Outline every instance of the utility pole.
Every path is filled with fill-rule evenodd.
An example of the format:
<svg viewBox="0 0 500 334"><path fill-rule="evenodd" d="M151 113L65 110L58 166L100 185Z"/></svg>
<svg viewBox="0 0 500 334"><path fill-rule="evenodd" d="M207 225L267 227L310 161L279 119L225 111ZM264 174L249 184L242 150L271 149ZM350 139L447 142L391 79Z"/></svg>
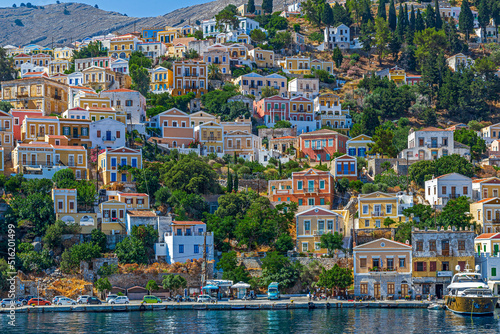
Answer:
<svg viewBox="0 0 500 334"><path fill-rule="evenodd" d="M206 237L207 233L205 230L204 234L203 253L203 268L202 273L203 271L202 283L202 287L206 285L207 277L207 261L206 242Z"/></svg>

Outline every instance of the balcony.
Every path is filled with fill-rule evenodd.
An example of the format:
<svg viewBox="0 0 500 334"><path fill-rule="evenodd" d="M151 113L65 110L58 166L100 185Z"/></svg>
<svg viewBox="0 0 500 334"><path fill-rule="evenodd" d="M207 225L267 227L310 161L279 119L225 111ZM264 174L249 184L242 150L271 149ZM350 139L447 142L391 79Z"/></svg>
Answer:
<svg viewBox="0 0 500 334"><path fill-rule="evenodd" d="M208 142L214 142L222 140L220 139L222 138L212 136L208 136L210 137L207 137L205 141Z"/></svg>
<svg viewBox="0 0 500 334"><path fill-rule="evenodd" d="M20 98L25 97L29 97L29 93L26 91L27 92L23 92L17 93L17 97Z"/></svg>
<svg viewBox="0 0 500 334"><path fill-rule="evenodd" d="M372 214L373 217L380 217L384 216L384 212L382 211L373 211Z"/></svg>
<svg viewBox="0 0 500 334"><path fill-rule="evenodd" d="M427 148L430 148L435 149L443 147L447 147L447 145L445 145L434 143L430 143L432 144L426 144Z"/></svg>
<svg viewBox="0 0 500 334"><path fill-rule="evenodd" d="M184 73L183 76L186 77L197 77L200 75L197 73Z"/></svg>
<svg viewBox="0 0 500 334"><path fill-rule="evenodd" d="M324 148L324 146L315 146L311 148L314 150L323 150Z"/></svg>
<svg viewBox="0 0 500 334"><path fill-rule="evenodd" d="M491 220L491 224L500 224L500 218L496 218Z"/></svg>
<svg viewBox="0 0 500 334"><path fill-rule="evenodd" d="M61 100L63 98L59 95L54 95L53 98L57 100Z"/></svg>
<svg viewBox="0 0 500 334"><path fill-rule="evenodd" d="M453 193L448 195L447 194L448 198L452 199L456 199L462 196L461 194ZM444 196L446 196L445 194Z"/></svg>
<svg viewBox="0 0 500 334"><path fill-rule="evenodd" d="M12 129L10 128L0 127L0 132L6 131L10 131Z"/></svg>
<svg viewBox="0 0 500 334"><path fill-rule="evenodd" d="M103 138L102 136L102 141L105 142L112 142L116 141L116 137L112 136L104 136Z"/></svg>
<svg viewBox="0 0 500 334"><path fill-rule="evenodd" d="M319 193L319 188L315 187L305 187L304 189L304 193L317 193L315 194Z"/></svg>

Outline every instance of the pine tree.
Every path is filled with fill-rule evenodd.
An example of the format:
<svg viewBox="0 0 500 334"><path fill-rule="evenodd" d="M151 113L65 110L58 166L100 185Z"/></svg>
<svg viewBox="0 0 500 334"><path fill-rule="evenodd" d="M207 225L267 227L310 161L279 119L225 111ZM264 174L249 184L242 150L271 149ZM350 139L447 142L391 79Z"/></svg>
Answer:
<svg viewBox="0 0 500 334"><path fill-rule="evenodd" d="M342 52L338 46L333 50L333 53L332 58L335 63L337 68L340 68L341 65L343 60L343 56Z"/></svg>
<svg viewBox="0 0 500 334"><path fill-rule="evenodd" d="M371 4L371 0L364 0L363 7L361 15L362 21L361 19L362 24L367 24L369 20L370 21L374 21L372 16L370 4Z"/></svg>
<svg viewBox="0 0 500 334"><path fill-rule="evenodd" d="M394 0L391 0L390 3L389 9L388 20L389 26L392 31L395 31L397 27L397 20L395 7L394 2Z"/></svg>
<svg viewBox="0 0 500 334"><path fill-rule="evenodd" d="M262 9L264 13L271 14L273 9L273 0L263 0L262 5Z"/></svg>
<svg viewBox="0 0 500 334"><path fill-rule="evenodd" d="M463 0L461 7L461 11L459 15L459 28L461 32L465 34L467 42L469 40L470 34L473 31L474 27L474 18L471 10L469 4L468 0Z"/></svg>
<svg viewBox="0 0 500 334"><path fill-rule="evenodd" d="M379 0L379 4L377 12L377 17L380 17L384 19L385 20L387 20L386 9L386 5L385 7L386 1L384 0Z"/></svg>
<svg viewBox="0 0 500 334"><path fill-rule="evenodd" d="M415 32L416 24L416 19L415 14L414 7L412 4L411 6L410 18L409 23L409 28L412 32L413 33Z"/></svg>
<svg viewBox="0 0 500 334"><path fill-rule="evenodd" d="M419 8L417 11L415 23L415 31L418 32L425 30L425 24L422 15Z"/></svg>
<svg viewBox="0 0 500 334"><path fill-rule="evenodd" d="M436 22L434 8L431 6L433 5L428 4L426 8L426 18L425 20L426 28L435 28L435 24Z"/></svg>
<svg viewBox="0 0 500 334"><path fill-rule="evenodd" d="M228 166L228 171L227 188L227 193L232 193L233 189L233 180L232 173L229 172L229 168Z"/></svg>
<svg viewBox="0 0 500 334"><path fill-rule="evenodd" d="M254 0L248 0L247 9L248 13L253 14L255 13L255 7Z"/></svg>
<svg viewBox="0 0 500 334"><path fill-rule="evenodd" d="M486 36L486 27L488 26L490 19L490 14L488 6L487 0L480 0L478 8L478 22L481 29L481 34L482 36ZM485 41L483 40L480 42L484 43Z"/></svg>
<svg viewBox="0 0 500 334"><path fill-rule="evenodd" d="M435 0L435 26L436 30L438 30L442 29L443 22L441 17L441 13L440 13L438 0Z"/></svg>
<svg viewBox="0 0 500 334"><path fill-rule="evenodd" d="M239 174L235 173L234 184L233 189L234 187L234 192L238 192L239 186L239 182L238 175Z"/></svg>
<svg viewBox="0 0 500 334"><path fill-rule="evenodd" d="M402 4L400 4L399 9L397 24L396 33L401 44L402 43L404 42L405 25L405 21L404 16L405 16Z"/></svg>

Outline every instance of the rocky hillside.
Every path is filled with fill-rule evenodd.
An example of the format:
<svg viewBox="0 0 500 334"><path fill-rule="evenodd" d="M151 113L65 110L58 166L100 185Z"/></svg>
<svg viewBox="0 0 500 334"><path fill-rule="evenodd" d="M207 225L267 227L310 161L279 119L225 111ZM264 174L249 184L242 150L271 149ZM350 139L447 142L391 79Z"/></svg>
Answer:
<svg viewBox="0 0 500 334"><path fill-rule="evenodd" d="M46 5L42 8L13 7L0 8L0 45L23 45L34 43L44 46L56 46L67 45L73 41L87 37L115 32L124 33L146 27L170 25L175 26L184 22L193 24L198 21L210 18L228 4L239 6L247 0L217 0L179 9L169 13L165 13L168 9L168 2L159 2L158 9L160 16L140 18L130 17L119 13L102 10L85 4L75 3L66 3ZM275 0L275 10L283 9L284 0Z"/></svg>

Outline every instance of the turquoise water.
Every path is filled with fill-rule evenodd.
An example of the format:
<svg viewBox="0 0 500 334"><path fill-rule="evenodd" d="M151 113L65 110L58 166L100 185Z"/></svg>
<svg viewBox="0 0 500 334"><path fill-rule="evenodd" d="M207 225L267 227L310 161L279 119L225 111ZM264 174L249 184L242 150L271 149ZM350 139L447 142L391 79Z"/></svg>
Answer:
<svg viewBox="0 0 500 334"><path fill-rule="evenodd" d="M2 333L118 333L122 334L133 333L238 333L246 334L259 333L410 333L500 333L500 324L498 313L493 317L473 318L456 315L446 311L433 311L421 309L316 309L314 310L269 310L235 311L160 311L109 313L57 313L35 314L16 314L16 328L8 326L6 315L0 315Z"/></svg>

